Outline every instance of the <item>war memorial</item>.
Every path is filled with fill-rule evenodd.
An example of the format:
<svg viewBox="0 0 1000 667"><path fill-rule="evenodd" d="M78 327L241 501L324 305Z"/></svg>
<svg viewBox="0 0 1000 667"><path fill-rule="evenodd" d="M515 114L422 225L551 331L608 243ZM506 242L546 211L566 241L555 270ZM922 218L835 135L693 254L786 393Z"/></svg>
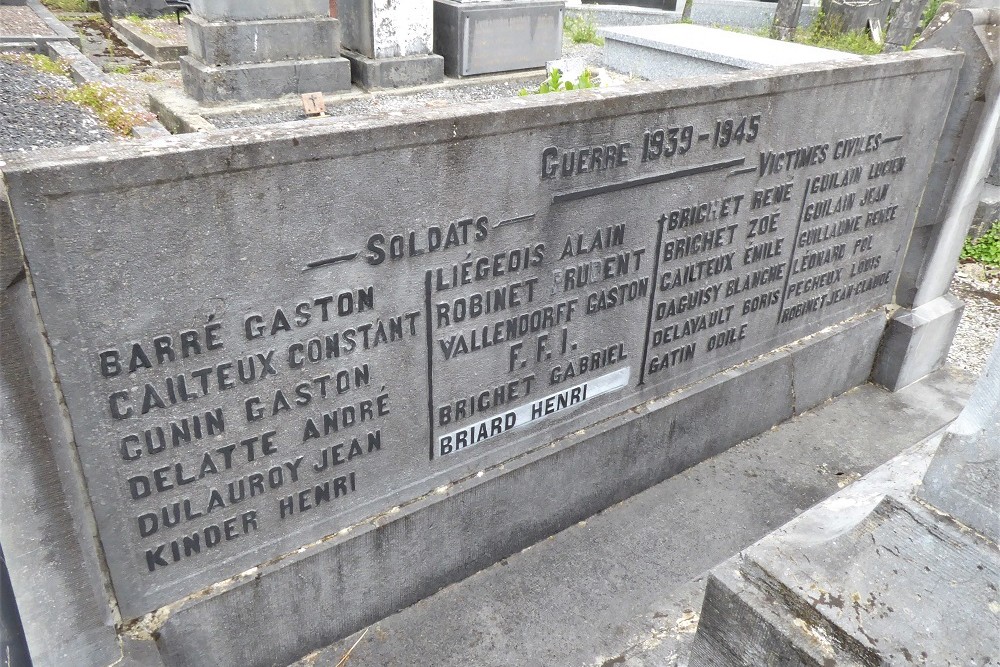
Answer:
<svg viewBox="0 0 1000 667"><path fill-rule="evenodd" d="M976 129L949 116L964 71L961 53L930 49L854 60L800 64L562 95L538 95L371 118L338 117L10 156L0 168L9 208L2 221L3 435L3 543L35 665L285 666L824 402L868 381L899 390L940 367L962 310L938 268L951 241L941 220L916 243L914 230L929 181L972 179L945 154ZM257 17L254 2L231 25L197 6L187 25L201 45L181 62L193 97L246 96L259 85L279 96L323 79L343 89L352 70L371 81L442 76L426 30L421 45L390 54L385 33L341 58L333 18L319 18L321 53L292 53L306 41L274 42L286 50L270 64L198 60L251 25L276 35L312 20L277 11ZM730 614L699 629L691 664L721 664L727 632L741 641ZM740 586L719 573L706 594L706 610L734 604ZM979 441L985 457L996 456L996 442ZM288 71L314 78L289 84ZM448 1L448 12L476 10ZM967 521L994 521L984 510ZM313 57L310 71L291 61Z"/></svg>

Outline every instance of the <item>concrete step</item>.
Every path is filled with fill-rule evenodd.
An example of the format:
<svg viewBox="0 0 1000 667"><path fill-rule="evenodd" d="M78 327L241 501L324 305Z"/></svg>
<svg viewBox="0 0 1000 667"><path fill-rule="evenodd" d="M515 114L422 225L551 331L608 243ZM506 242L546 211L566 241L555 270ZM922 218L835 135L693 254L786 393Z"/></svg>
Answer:
<svg viewBox="0 0 1000 667"><path fill-rule="evenodd" d="M872 385L862 386L631 498L296 663L296 667L334 667L352 647L349 663L352 667L566 665L639 667L682 664L697 624L706 572L855 480L950 423L958 413L970 392L970 377L947 368L894 394Z"/></svg>

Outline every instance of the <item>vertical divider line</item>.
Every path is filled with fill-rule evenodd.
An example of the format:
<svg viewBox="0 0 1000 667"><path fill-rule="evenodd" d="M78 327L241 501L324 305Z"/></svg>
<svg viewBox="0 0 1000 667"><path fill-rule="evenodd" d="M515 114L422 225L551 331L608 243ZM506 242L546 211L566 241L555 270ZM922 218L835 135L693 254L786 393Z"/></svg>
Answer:
<svg viewBox="0 0 1000 667"><path fill-rule="evenodd" d="M776 324L780 323L787 292L787 288L790 281L792 267L798 243L797 241L801 227L804 210L808 196L808 189L806 186L800 210L795 231L793 236L792 249L788 262L788 272L782 290L781 298L778 310L778 318Z"/></svg>
<svg viewBox="0 0 1000 667"><path fill-rule="evenodd" d="M435 440L433 397L433 344L432 333L431 304L432 270L427 270L425 277L425 322L427 357L427 393L430 442L429 443L429 457L432 462L434 458Z"/></svg>
<svg viewBox="0 0 1000 667"><path fill-rule="evenodd" d="M657 292L660 254L661 250L664 224L666 220L666 216L664 213L659 219L656 245L654 256L652 278L652 285L647 315L646 326L640 373L640 379L637 386L644 386L645 373L649 342L651 324L655 299Z"/></svg>

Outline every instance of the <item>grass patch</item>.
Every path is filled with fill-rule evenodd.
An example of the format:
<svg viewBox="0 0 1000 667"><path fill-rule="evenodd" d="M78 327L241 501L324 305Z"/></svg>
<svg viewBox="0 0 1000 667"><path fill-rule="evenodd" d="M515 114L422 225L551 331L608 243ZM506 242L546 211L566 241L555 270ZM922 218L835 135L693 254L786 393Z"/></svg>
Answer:
<svg viewBox="0 0 1000 667"><path fill-rule="evenodd" d="M592 17L588 16L566 16L564 20L564 34L575 44L588 43L603 46L605 40L597 34L597 27Z"/></svg>
<svg viewBox="0 0 1000 667"><path fill-rule="evenodd" d="M929 1L922 14L920 24L920 32L922 32L936 16L940 7L944 0L929 0Z"/></svg>
<svg viewBox="0 0 1000 667"><path fill-rule="evenodd" d="M563 92L583 89L596 88L597 84L593 81L591 73L589 69L585 69L575 82L571 80L563 78L561 72L558 68L554 68L549 76L539 87L536 91L530 91L525 88L519 91L519 95L524 96L532 94L543 94L557 92Z"/></svg>
<svg viewBox="0 0 1000 667"><path fill-rule="evenodd" d="M12 62L28 66L40 72L70 78L70 68L63 60L54 60L42 54L22 53L11 53L9 54L0 54L0 59L8 62Z"/></svg>
<svg viewBox="0 0 1000 667"><path fill-rule="evenodd" d="M994 221L989 231L977 239L966 239L961 254L961 260L973 261L992 266L1000 266L1000 221Z"/></svg>
<svg viewBox="0 0 1000 667"><path fill-rule="evenodd" d="M828 17L821 11L806 30L800 30L796 32L795 41L803 44L863 55L875 55L882 52L882 45L876 44L867 33L858 31L854 32L843 32L838 24L832 17Z"/></svg>
<svg viewBox="0 0 1000 667"><path fill-rule="evenodd" d="M42 4L51 10L79 13L85 13L89 11L87 0L42 0Z"/></svg>
<svg viewBox="0 0 1000 667"><path fill-rule="evenodd" d="M135 127L146 124L154 118L152 114L133 105L125 96L121 89L94 82L90 82L71 89L53 91L51 96L60 101L72 102L91 110L115 132L124 136L129 136Z"/></svg>
<svg viewBox="0 0 1000 667"><path fill-rule="evenodd" d="M110 67L107 71L112 74L129 75L132 71L132 67L127 64L122 64Z"/></svg>

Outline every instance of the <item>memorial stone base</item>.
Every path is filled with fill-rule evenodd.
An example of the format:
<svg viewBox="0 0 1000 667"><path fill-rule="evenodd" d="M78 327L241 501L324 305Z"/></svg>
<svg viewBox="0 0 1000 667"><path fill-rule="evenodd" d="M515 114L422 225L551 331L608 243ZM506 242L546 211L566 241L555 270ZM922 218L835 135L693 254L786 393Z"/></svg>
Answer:
<svg viewBox="0 0 1000 667"><path fill-rule="evenodd" d="M383 58L371 58L349 51L344 51L343 55L350 63L351 78L356 83L366 89L395 88L437 83L444 79L444 62L440 55L432 54Z"/></svg>
<svg viewBox="0 0 1000 667"><path fill-rule="evenodd" d="M950 293L914 309L900 309L889 323L873 374L873 380L891 390L895 391L916 381L944 365L953 339L964 310L964 303Z"/></svg>
<svg viewBox="0 0 1000 667"><path fill-rule="evenodd" d="M434 51L444 57L445 75L457 77L544 67L547 61L561 57L564 2L520 0L469 3L456 0L434 0Z"/></svg>
<svg viewBox="0 0 1000 667"><path fill-rule="evenodd" d="M350 89L350 64L340 56L340 27L338 21L327 16L328 8L325 2L295 2L284 0L267 4L202 1L193 5L193 14L186 18L189 55L180 59L185 91L201 103L212 103L276 98L284 95L317 92L334 93Z"/></svg>
<svg viewBox="0 0 1000 667"><path fill-rule="evenodd" d="M353 81L366 89L405 87L437 83L444 79L443 57L433 53L433 0L410 0L405 3L395 3L385 0L342 0L338 6L338 17L341 22L343 39L343 55L350 61Z"/></svg>

